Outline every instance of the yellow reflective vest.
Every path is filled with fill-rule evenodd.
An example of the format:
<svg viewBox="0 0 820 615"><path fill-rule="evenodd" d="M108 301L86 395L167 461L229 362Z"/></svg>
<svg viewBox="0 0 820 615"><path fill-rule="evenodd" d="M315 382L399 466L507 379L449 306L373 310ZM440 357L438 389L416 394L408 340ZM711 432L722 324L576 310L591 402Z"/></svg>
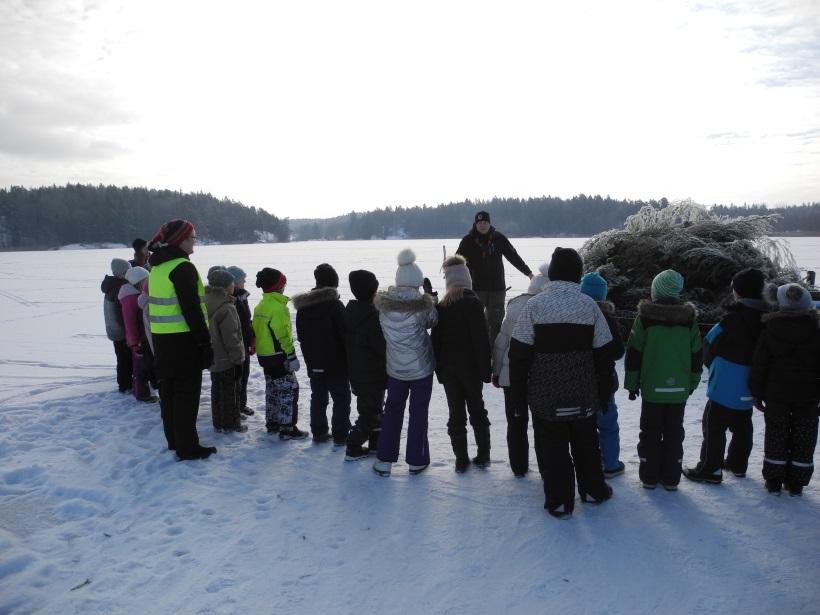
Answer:
<svg viewBox="0 0 820 615"><path fill-rule="evenodd" d="M152 267L148 280L148 317L151 334L164 334L190 332L191 330L185 319L177 296L175 287L169 276L174 269L182 263L190 261L184 258L177 258ZM205 303L204 287L201 279L197 273L198 281L197 285L200 304L205 322L207 327L208 317Z"/></svg>
<svg viewBox="0 0 820 615"><path fill-rule="evenodd" d="M276 366L295 354L292 333L292 325L290 313L287 307L288 297L276 292L264 293L260 302L254 309L252 324L256 340L256 349L258 360L263 367Z"/></svg>

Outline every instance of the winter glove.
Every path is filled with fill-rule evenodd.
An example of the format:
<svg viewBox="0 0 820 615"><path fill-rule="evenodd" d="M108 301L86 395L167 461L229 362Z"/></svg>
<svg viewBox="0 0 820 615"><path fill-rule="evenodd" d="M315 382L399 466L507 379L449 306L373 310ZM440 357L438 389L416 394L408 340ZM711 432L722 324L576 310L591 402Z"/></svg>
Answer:
<svg viewBox="0 0 820 615"><path fill-rule="evenodd" d="M426 276L423 280L423 289L425 293L430 295L434 297L438 297L438 293L433 291L431 282Z"/></svg>
<svg viewBox="0 0 820 615"><path fill-rule="evenodd" d="M628 399L631 401L633 401L637 399L639 395L639 391L631 391L630 390Z"/></svg>
<svg viewBox="0 0 820 615"><path fill-rule="evenodd" d="M233 369L233 376L234 380L238 381L241 380L243 372L243 365L235 365Z"/></svg>
<svg viewBox="0 0 820 615"><path fill-rule="evenodd" d="M286 361L286 368L289 373L293 373L298 372L301 366L299 361L296 356L291 356Z"/></svg>
<svg viewBox="0 0 820 615"><path fill-rule="evenodd" d="M203 345L199 346L201 361L200 365L203 370L210 368L213 363L213 350L211 345Z"/></svg>

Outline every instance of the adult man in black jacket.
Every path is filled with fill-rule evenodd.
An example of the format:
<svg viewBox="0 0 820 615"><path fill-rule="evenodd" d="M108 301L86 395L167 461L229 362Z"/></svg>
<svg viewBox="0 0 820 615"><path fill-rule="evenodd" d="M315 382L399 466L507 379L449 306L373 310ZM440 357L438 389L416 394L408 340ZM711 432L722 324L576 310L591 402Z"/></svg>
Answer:
<svg viewBox="0 0 820 615"><path fill-rule="evenodd" d="M502 256L506 257L511 264L531 279L532 272L506 237L491 226L489 212L481 211L476 214L473 226L470 232L462 238L456 253L465 257L473 283L473 289L484 306L489 330L489 337L491 346L501 326L504 316L506 285Z"/></svg>

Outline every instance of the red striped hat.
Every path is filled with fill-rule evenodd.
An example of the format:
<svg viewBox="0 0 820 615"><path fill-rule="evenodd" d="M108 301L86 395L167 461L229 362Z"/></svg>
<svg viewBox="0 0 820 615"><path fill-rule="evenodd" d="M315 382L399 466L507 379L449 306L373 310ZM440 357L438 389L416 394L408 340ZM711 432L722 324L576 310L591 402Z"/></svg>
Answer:
<svg viewBox="0 0 820 615"><path fill-rule="evenodd" d="M168 246L178 246L194 232L194 226L190 221L182 219L173 219L162 225L152 239L150 250L153 251L157 248Z"/></svg>

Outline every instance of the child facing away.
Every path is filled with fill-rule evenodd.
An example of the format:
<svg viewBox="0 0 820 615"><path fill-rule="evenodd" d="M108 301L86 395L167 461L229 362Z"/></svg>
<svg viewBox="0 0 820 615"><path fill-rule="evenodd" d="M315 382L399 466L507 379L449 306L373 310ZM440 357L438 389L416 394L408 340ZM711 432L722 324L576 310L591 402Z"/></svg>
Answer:
<svg viewBox="0 0 820 615"><path fill-rule="evenodd" d="M346 460L351 461L366 458L370 452L376 452L382 422L384 401L387 384L385 339L379 321L379 313L373 303L379 284L374 273L364 270L351 271L348 277L351 291L355 298L347 303L345 311L347 365L352 390L356 397L358 417L347 437Z"/></svg>
<svg viewBox="0 0 820 615"><path fill-rule="evenodd" d="M644 488L655 489L659 481L667 491L675 491L680 481L684 434L683 419L686 402L699 384L702 368L702 345L695 306L679 299L684 287L683 275L669 268L655 276L651 285L651 301L641 300L629 337L625 361L625 387L629 392L629 399L634 401L640 393L642 399L638 453L640 461L639 477Z"/></svg>
<svg viewBox="0 0 820 615"><path fill-rule="evenodd" d="M216 432L245 432L248 428L241 424L240 411L239 390L245 354L240 322L233 298L234 283L232 274L223 268L210 271L207 277L208 284L205 288L205 302L208 315L209 329L213 351L213 363L210 367L211 383L212 421Z"/></svg>
<svg viewBox="0 0 820 615"><path fill-rule="evenodd" d="M394 286L377 294L374 302L386 343L387 399L385 403L384 418L379 438L377 459L372 469L381 476L390 476L392 464L398 460L400 440L405 407L409 396L409 419L406 449L406 459L411 474L417 474L425 470L430 462L429 446L427 434L429 404L432 392L432 379L435 366L435 359L428 330L438 322L433 295L418 291L425 281L422 272L415 262L416 258L413 250L405 249L399 253Z"/></svg>
<svg viewBox="0 0 820 615"><path fill-rule="evenodd" d="M472 280L464 258L459 254L444 259L443 268L447 292L437 306L438 321L431 334L436 362L436 373L439 381L444 387L449 411L448 432L455 457L455 472L464 473L470 464L466 426L468 412L477 447L477 454L472 461L477 467L484 468L490 464L490 424L483 398L483 382L491 382L490 344L483 305L472 288Z"/></svg>
<svg viewBox="0 0 820 615"><path fill-rule="evenodd" d="M763 328L755 350L749 383L756 407L764 412L765 426L763 475L768 492L779 495L784 484L792 496L799 496L810 480L813 472L813 461L818 432L818 403L820 399L820 317L807 290L798 284L786 284L777 289L778 310L762 316Z"/></svg>
<svg viewBox="0 0 820 615"><path fill-rule="evenodd" d="M250 372L250 357L256 352L255 345L255 337L251 323L252 317L248 301L250 293L245 289L246 273L239 267L234 265L226 268L232 274L234 281L234 287L233 296L235 300L235 306L240 320L245 353L245 358L240 382L239 395L240 411L242 415L247 416L255 415L255 411L247 406L247 388Z"/></svg>
<svg viewBox="0 0 820 615"><path fill-rule="evenodd" d="M524 407L519 409L510 397L509 352L511 337L519 316L529 299L541 292L548 281L548 264L542 264L538 273L533 277L526 292L512 299L508 302L504 319L493 346L492 368L493 372L492 379L493 385L503 389L507 427L506 436L510 466L515 477L524 477L529 470L529 449L528 432L529 414ZM539 472L543 478L544 472L540 449L536 444L535 451Z"/></svg>
<svg viewBox="0 0 820 615"><path fill-rule="evenodd" d="M752 397L748 383L754 352L762 326L761 318L771 307L762 297L765 281L763 273L757 269L743 269L733 277L731 285L735 302L727 308L727 313L704 337L704 362L709 370L707 401L702 420L703 441L698 465L683 470L684 476L693 481L720 484L723 477L723 469L730 471L737 477L745 477L749 458L753 446ZM732 435L725 460L727 428Z"/></svg>
<svg viewBox="0 0 820 615"><path fill-rule="evenodd" d="M606 410L597 412L596 420L604 474L605 478L613 478L624 473L626 465L619 459L620 449L618 410L614 395L619 387L617 372L612 371L612 387ZM623 341L618 324L614 317L615 305L606 300L608 289L608 282L596 272L591 272L584 275L581 280L581 292L594 299L601 311L606 321L612 336L611 348L612 352L611 357L613 361L621 360L625 351Z"/></svg>
<svg viewBox="0 0 820 615"><path fill-rule="evenodd" d="M323 262L314 269L315 286L311 291L293 296L293 303L296 310L296 326L297 336L307 368L311 389L310 412L310 424L313 441L317 443L329 442L331 438L336 446L345 446L350 428L350 408L351 396L346 363L344 307L338 295L338 276L333 267ZM329 398L333 400L331 424L329 428L327 417Z"/></svg>
<svg viewBox="0 0 820 615"><path fill-rule="evenodd" d="M151 394L149 383L150 365L144 354L147 343L143 315L138 302L140 292L140 287L148 277L149 272L139 265L128 269L124 275L128 283L121 286L118 295L121 307L126 338L126 343L132 354L132 392L137 401L152 403L157 402L157 397Z"/></svg>
<svg viewBox="0 0 820 615"><path fill-rule="evenodd" d="M287 280L286 276L278 270L266 267L257 273L256 286L264 292L260 303L255 307L252 323L256 339L257 359L265 374L266 388L266 428L269 433L278 433L280 440L305 439L308 434L297 428L298 412L299 384L294 373L301 368L295 353L290 313L287 307L289 298L283 294Z"/></svg>
<svg viewBox="0 0 820 615"><path fill-rule="evenodd" d="M104 295L103 309L106 335L113 343L116 359L116 377L120 394L131 392L131 382L133 369L131 349L127 346L121 305L118 298L121 287L126 284L125 274L130 267L128 261L118 258L113 258L110 265L111 275L105 275L101 283L101 291Z"/></svg>

